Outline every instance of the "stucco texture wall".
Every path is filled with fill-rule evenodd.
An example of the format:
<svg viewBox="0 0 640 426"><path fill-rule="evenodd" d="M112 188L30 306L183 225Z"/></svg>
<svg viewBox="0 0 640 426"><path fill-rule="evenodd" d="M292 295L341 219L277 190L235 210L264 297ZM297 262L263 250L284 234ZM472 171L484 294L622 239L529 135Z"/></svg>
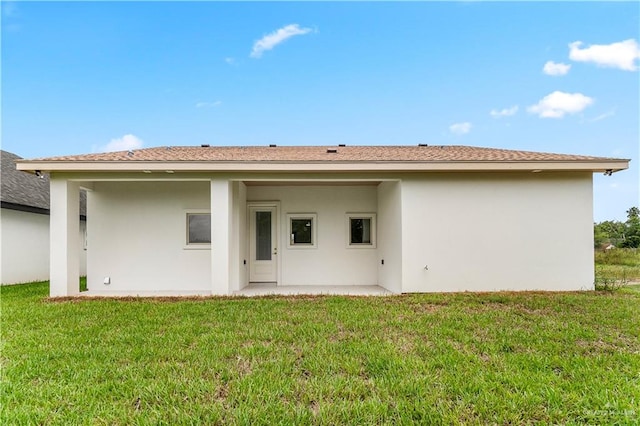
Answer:
<svg viewBox="0 0 640 426"><path fill-rule="evenodd" d="M49 276L49 216L45 215L5 209L1 209L2 237L2 263L1 268L2 284L11 284L47 280Z"/></svg>
<svg viewBox="0 0 640 426"><path fill-rule="evenodd" d="M88 291L98 294L102 293L135 295L156 294L211 294L211 249L186 249L186 211L192 209L210 210L210 182L187 182L94 182L93 191L88 193ZM110 284L104 285L105 276L110 278Z"/></svg>
<svg viewBox="0 0 640 426"><path fill-rule="evenodd" d="M312 184L247 184L235 182L230 185L229 252L226 266L229 270L228 291L239 289L247 284L248 236L247 203L279 201L279 247L280 285L380 285L394 292L431 292L521 290L580 290L593 288L592 173L442 173L390 175L380 185ZM186 210L211 209L211 182L120 182L95 182L88 198L88 283L90 292L112 294L210 294L212 290L212 250L185 249ZM349 248L346 213L375 213L377 217L377 248ZM288 248L288 214L312 213L317 215L317 248ZM103 284L104 277L111 277L110 285Z"/></svg>
<svg viewBox="0 0 640 426"><path fill-rule="evenodd" d="M256 201L280 201L280 243L281 285L377 285L377 248L348 248L348 235L346 213L377 213L377 187L372 185L338 186L247 186L247 202ZM317 213L317 248L292 248L287 246L288 230L287 215L296 213Z"/></svg>
<svg viewBox="0 0 640 426"><path fill-rule="evenodd" d="M481 291L512 290L580 290L593 288L592 173L531 173L525 174L436 174L406 177L402 183L402 222L403 292Z"/></svg>
<svg viewBox="0 0 640 426"><path fill-rule="evenodd" d="M397 181L381 182L378 187L378 254L380 261L378 264L378 285L379 285L395 293L402 293L402 215L401 208L402 204L401 183Z"/></svg>
<svg viewBox="0 0 640 426"><path fill-rule="evenodd" d="M49 243L50 239L49 230L50 216L43 214L39 214L8 209L0 209L0 229L2 250L0 272L2 285L24 283L38 281L44 281L49 279L50 249ZM80 275L86 275L86 250L80 250ZM85 221L80 222L79 236L81 243L84 239L85 231Z"/></svg>

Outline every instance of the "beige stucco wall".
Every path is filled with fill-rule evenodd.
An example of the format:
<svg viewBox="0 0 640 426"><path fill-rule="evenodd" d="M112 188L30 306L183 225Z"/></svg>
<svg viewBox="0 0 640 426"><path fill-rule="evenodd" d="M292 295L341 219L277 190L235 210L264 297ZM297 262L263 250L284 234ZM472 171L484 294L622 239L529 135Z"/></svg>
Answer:
<svg viewBox="0 0 640 426"><path fill-rule="evenodd" d="M577 290L593 288L592 173L571 173L505 174L435 174L405 177L402 182L402 226L403 292L482 291L507 290Z"/></svg>
<svg viewBox="0 0 640 426"><path fill-rule="evenodd" d="M278 201L280 206L278 221L280 222L280 285L377 285L377 250L368 248L347 248L346 212L377 213L377 186L271 186L248 187L242 182L229 182L229 219L211 226L214 233L228 223L230 227L226 268L212 268L212 260L220 256L210 250L192 250L184 248L185 216L186 209L207 209L210 205L211 185L207 182L120 182L95 182L88 198L88 205L93 219L89 222L88 237L89 269L88 286L91 293L118 294L210 294L227 294L248 285L248 244L247 201ZM318 215L318 246L314 249L295 249L286 247L287 213L314 213ZM222 276L222 269L228 270L228 285L212 288L211 276ZM103 284L105 276L110 278L110 285Z"/></svg>
<svg viewBox="0 0 640 426"><path fill-rule="evenodd" d="M234 214L233 221L237 224L237 228L232 235L237 235L237 243L238 257L237 261L238 279L236 285L231 288L232 291L238 290L248 285L249 277L248 264L244 262L248 257L248 229L246 204L247 194L247 186L242 182L235 182L234 194L233 201Z"/></svg>
<svg viewBox="0 0 640 426"><path fill-rule="evenodd" d="M49 280L49 243L50 239L49 230L50 216L8 209L0 209L1 259L0 273L2 285ZM86 252L83 248L80 253L80 275L86 275ZM81 242L84 240L85 222L80 220L79 238Z"/></svg>
<svg viewBox="0 0 640 426"><path fill-rule="evenodd" d="M248 242L247 203L254 201L278 201L280 230L280 285L380 285L394 292L481 291L508 290L577 290L593 288L592 213L592 178L590 173L446 173L389 175L378 185L315 184L295 185L246 185L242 182L219 179L215 181L95 182L89 196L88 263L90 292L115 294L228 294L245 286L248 281ZM185 250L185 214L187 209L213 209L224 203L224 214L216 212L214 230L230 229L216 234L215 250ZM347 247L346 213L377 213L377 248L357 249ZM287 213L317 213L317 249L298 249L287 247ZM102 281L108 276L112 283L106 287Z"/></svg>
<svg viewBox="0 0 640 426"><path fill-rule="evenodd" d="M88 193L88 289L94 293L125 294L133 295L150 293L169 294L211 294L211 249L186 249L186 210L191 209L210 209L210 182L94 182L93 190ZM108 286L103 283L105 277L110 277L111 282Z"/></svg>
<svg viewBox="0 0 640 426"><path fill-rule="evenodd" d="M2 262L1 266L2 284L11 284L47 280L49 276L49 216L45 215L5 209L1 209L2 243Z"/></svg>
<svg viewBox="0 0 640 426"><path fill-rule="evenodd" d="M395 293L400 293L402 289L402 215L401 208L402 204L401 183L397 181L391 181L387 182L381 182L378 186L378 263L378 285L379 285Z"/></svg>
<svg viewBox="0 0 640 426"><path fill-rule="evenodd" d="M281 285L378 285L377 269L377 248L348 248L346 220L346 213L377 213L377 186L247 186L247 201L280 201L280 247L278 251L280 257L281 273ZM295 213L317 213L317 248L287 248L288 225L286 215Z"/></svg>

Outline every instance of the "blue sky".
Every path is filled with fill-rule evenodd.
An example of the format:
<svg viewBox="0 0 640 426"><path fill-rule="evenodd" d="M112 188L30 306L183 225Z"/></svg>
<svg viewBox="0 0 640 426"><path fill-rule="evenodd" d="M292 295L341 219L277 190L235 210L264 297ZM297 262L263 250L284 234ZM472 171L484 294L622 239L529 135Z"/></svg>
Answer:
<svg viewBox="0 0 640 426"><path fill-rule="evenodd" d="M625 210L639 202L639 121L640 7L639 3L487 3L483 2L445 3L356 3L96 2L2 2L2 148L27 158L93 152L110 149L170 145L308 145L344 143L354 145L451 144L632 158L630 169L610 177L594 176L594 220L625 219Z"/></svg>

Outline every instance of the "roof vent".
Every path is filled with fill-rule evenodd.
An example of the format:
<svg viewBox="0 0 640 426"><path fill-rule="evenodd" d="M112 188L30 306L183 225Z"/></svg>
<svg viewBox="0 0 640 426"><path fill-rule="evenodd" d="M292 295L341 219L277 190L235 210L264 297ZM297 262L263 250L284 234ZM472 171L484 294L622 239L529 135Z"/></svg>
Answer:
<svg viewBox="0 0 640 426"><path fill-rule="evenodd" d="M346 144L339 144L338 147L346 147Z"/></svg>
<svg viewBox="0 0 640 426"><path fill-rule="evenodd" d="M128 156L133 156L134 154L135 153L131 150L130 149L127 153Z"/></svg>
<svg viewBox="0 0 640 426"><path fill-rule="evenodd" d="M274 148L278 146L275 144L270 144L269 147Z"/></svg>
<svg viewBox="0 0 640 426"><path fill-rule="evenodd" d="M327 151L325 152L330 153L336 153L339 151L336 149L327 149Z"/></svg>
<svg viewBox="0 0 640 426"><path fill-rule="evenodd" d="M201 144L201 147L206 148L210 147L210 145L208 144Z"/></svg>
<svg viewBox="0 0 640 426"><path fill-rule="evenodd" d="M419 143L418 146L421 147L428 147L429 145L425 143Z"/></svg>

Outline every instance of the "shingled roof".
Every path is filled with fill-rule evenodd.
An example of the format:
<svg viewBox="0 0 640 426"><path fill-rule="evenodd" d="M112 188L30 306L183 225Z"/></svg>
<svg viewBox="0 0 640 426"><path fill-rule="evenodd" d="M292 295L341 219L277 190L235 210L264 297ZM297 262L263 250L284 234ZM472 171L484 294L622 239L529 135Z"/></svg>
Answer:
<svg viewBox="0 0 640 426"><path fill-rule="evenodd" d="M414 146L253 146L167 146L116 152L54 157L26 160L18 164L21 170L74 171L146 171L157 170L194 171L258 171L262 170L279 171L390 171L411 170L415 171L444 170L568 170L615 171L627 168L629 160L589 156L461 146L422 145Z"/></svg>
<svg viewBox="0 0 640 426"><path fill-rule="evenodd" d="M454 161L595 161L604 159L599 157L487 148L464 146L430 146L426 145L412 146L275 146L173 146L157 147L127 151L44 158L36 160L59 161L123 162L140 161L251 162L431 162Z"/></svg>
<svg viewBox="0 0 640 426"><path fill-rule="evenodd" d="M3 208L9 208L47 214L49 210L50 188L49 176L44 172L41 178L33 174L17 170L15 162L23 158L11 152L0 150L0 198ZM81 216L85 216L86 212L86 193L81 190L80 197L80 212Z"/></svg>
<svg viewBox="0 0 640 426"><path fill-rule="evenodd" d="M15 161L21 159L18 155L2 150L0 152L1 162L0 166L1 180L0 197L3 205L10 204L35 208L45 210L49 210L49 179L46 174L41 178L29 173L16 170Z"/></svg>

